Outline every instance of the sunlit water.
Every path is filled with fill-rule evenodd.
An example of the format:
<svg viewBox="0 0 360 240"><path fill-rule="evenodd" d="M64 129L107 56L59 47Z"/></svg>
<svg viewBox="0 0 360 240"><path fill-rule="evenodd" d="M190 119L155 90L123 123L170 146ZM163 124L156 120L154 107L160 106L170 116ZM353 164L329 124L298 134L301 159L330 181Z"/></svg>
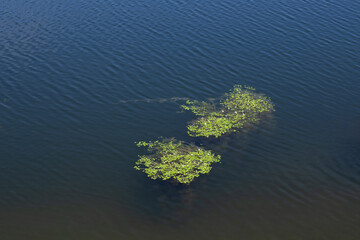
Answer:
<svg viewBox="0 0 360 240"><path fill-rule="evenodd" d="M360 238L360 2L343 0L317 1L251 1L211 0L178 1L50 0L2 0L0 6L0 240L85 239L216 239L273 240L333 239L356 240ZM248 85L271 97L276 107L276 112L258 127L205 145L222 155L222 164L214 165L212 172L186 187L149 180L145 175L132 169L137 156L144 152L135 146L134 141L155 139L161 136L193 141L186 133L186 123L194 117L189 113L180 113L179 105L186 99L205 99L218 97L232 88L235 83Z"/></svg>

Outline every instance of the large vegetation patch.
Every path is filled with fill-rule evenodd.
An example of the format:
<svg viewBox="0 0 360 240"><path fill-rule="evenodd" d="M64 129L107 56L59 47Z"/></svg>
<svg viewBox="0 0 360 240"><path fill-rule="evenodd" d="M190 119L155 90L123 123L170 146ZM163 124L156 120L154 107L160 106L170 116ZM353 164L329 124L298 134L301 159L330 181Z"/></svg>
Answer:
<svg viewBox="0 0 360 240"><path fill-rule="evenodd" d="M146 142L142 141L137 143L137 147L146 147L150 154L148 155L139 156L139 160L135 163L135 169L140 170L147 174L151 179L155 179L170 180L181 183L188 184L196 178L203 174L210 172L212 163L220 162L220 156L213 154L210 150L205 150L197 146L186 143L172 138L173 139L165 139L161 141Z"/></svg>
<svg viewBox="0 0 360 240"><path fill-rule="evenodd" d="M255 89L250 87L244 87L240 85L236 85L230 92L221 97L219 101L187 101L185 105L182 105L182 108L193 112L198 118L193 121L187 126L189 135L193 137L218 137L231 132L234 132L245 126L258 122L260 119L262 113L274 111L274 106L269 98L261 94L255 93Z"/></svg>

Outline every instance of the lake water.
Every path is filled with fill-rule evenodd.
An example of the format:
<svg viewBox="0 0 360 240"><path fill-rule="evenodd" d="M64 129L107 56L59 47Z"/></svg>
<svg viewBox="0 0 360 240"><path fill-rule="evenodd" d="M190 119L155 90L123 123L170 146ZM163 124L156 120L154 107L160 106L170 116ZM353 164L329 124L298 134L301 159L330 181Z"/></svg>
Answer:
<svg viewBox="0 0 360 240"><path fill-rule="evenodd" d="M1 0L0 8L0 240L152 239L267 240L339 239L360 240L360 2L347 0L281 0L236 1L230 0L194 1L126 0L47 0ZM250 85L271 98L277 108L272 117L254 129L224 138L219 142L206 145L222 156L222 164L215 164L213 170L187 187L151 180L133 168L137 155L145 153L133 143L140 140L155 140L161 136L193 141L186 133L186 123L193 118L192 113L179 113L183 98L202 100L219 97L237 84Z"/></svg>

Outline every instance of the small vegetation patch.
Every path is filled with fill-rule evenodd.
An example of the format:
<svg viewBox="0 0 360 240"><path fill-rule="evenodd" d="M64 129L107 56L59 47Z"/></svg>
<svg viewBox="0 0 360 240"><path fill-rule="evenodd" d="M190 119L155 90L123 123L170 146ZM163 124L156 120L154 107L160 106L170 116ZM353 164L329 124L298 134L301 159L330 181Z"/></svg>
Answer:
<svg viewBox="0 0 360 240"><path fill-rule="evenodd" d="M146 142L142 141L137 143L137 147L146 147L150 154L148 155L139 156L139 160L135 163L135 169L142 171L148 175L151 179L173 180L180 183L188 184L201 174L205 174L211 171L211 163L220 162L221 157L212 153L211 151L202 149L197 146L193 145L172 138L170 139L165 139L161 141Z"/></svg>
<svg viewBox="0 0 360 240"><path fill-rule="evenodd" d="M254 88L238 85L236 85L230 92L226 94L217 102L191 101L187 101L186 104L181 106L185 110L191 111L199 117L193 121L187 126L189 135L193 137L209 137L211 136L218 137L225 134L236 131L244 126L258 122L262 113L274 111L274 106L269 98L263 95L256 93Z"/></svg>

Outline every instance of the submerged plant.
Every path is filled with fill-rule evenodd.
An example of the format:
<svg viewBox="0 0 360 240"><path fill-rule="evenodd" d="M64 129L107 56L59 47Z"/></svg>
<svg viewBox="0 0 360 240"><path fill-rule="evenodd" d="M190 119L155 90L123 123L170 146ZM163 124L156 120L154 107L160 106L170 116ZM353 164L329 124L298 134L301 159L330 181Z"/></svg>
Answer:
<svg viewBox="0 0 360 240"><path fill-rule="evenodd" d="M173 180L180 183L188 184L201 174L205 174L211 171L211 163L220 162L220 155L216 155L209 151L187 143L172 138L170 139L165 139L161 141L154 141L146 142L142 141L137 143L137 147L146 147L150 153L150 155L139 156L139 159L136 163L134 168L148 174L146 175L152 179Z"/></svg>
<svg viewBox="0 0 360 240"><path fill-rule="evenodd" d="M189 135L195 137L209 137L211 136L218 137L227 133L234 132L243 127L250 124L255 123L260 120L260 115L265 112L269 112L274 111L274 106L269 98L260 94L254 93L255 89L250 87L244 87L240 85L236 85L229 93L225 94L217 104L212 102L211 103L202 101L187 101L186 104L181 106L185 110L191 111L200 118L194 120L187 126Z"/></svg>

